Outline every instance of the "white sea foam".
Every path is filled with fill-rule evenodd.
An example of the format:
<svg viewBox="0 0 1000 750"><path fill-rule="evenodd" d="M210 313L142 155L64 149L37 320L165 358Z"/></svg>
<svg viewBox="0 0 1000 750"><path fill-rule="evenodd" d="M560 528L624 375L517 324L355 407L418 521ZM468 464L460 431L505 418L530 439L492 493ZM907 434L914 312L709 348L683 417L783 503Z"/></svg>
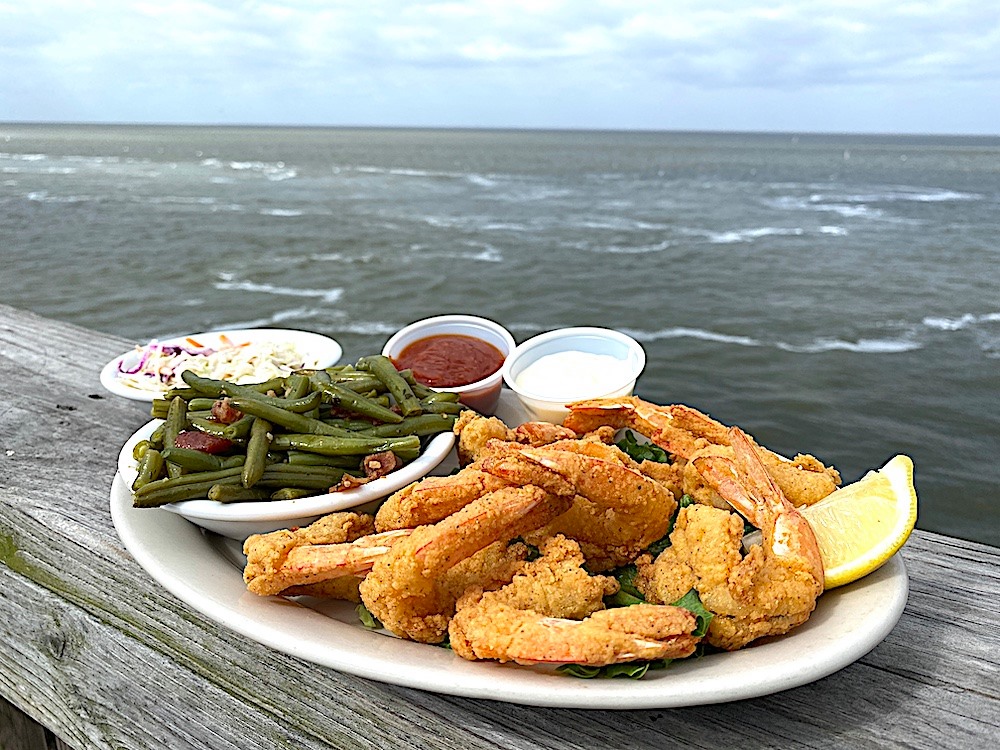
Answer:
<svg viewBox="0 0 1000 750"><path fill-rule="evenodd" d="M325 303L335 303L342 297L344 290L340 288L322 289L307 289L282 286L265 283L260 283L235 279L227 274L220 274L220 280L214 283L215 289L230 291L242 291L285 296L318 298Z"/></svg>
<svg viewBox="0 0 1000 750"><path fill-rule="evenodd" d="M650 341L679 338L692 338L707 341L751 347L756 347L766 345L761 341L750 337L727 334L699 328L681 327L673 327L654 331L624 330L630 335L641 341Z"/></svg>
<svg viewBox="0 0 1000 750"><path fill-rule="evenodd" d="M215 157L203 158L199 163L201 166L216 170L228 170L232 172L241 173L259 174L271 181L281 181L294 178L298 175L298 170L282 161L271 162L261 161L231 161L227 162Z"/></svg>
<svg viewBox="0 0 1000 750"><path fill-rule="evenodd" d="M653 331L624 330L641 342L680 338L689 338L716 343L748 347L772 347L792 353L811 354L840 350L866 354L890 354L904 352L922 348L923 344L910 338L864 338L854 341L825 337L818 338L806 344L796 344L780 341L769 341L747 336L728 334L701 328L685 327L674 327Z"/></svg>
<svg viewBox="0 0 1000 750"><path fill-rule="evenodd" d="M390 323L383 321L365 321L353 320L336 324L336 329L341 332L367 336L382 335L391 335L401 328L401 324Z"/></svg>
<svg viewBox="0 0 1000 750"><path fill-rule="evenodd" d="M0 159L8 159L16 161L24 161L28 162L41 161L48 159L48 155L41 153L28 153L24 154L18 153L14 153L0 152Z"/></svg>
<svg viewBox="0 0 1000 750"><path fill-rule="evenodd" d="M664 240L658 243L646 245L617 245L607 246L600 248L594 248L595 251L603 253L622 255L637 255L661 252L669 248L677 245L678 241L668 240Z"/></svg>
<svg viewBox="0 0 1000 750"><path fill-rule="evenodd" d="M44 190L42 191L34 191L30 192L25 196L29 201L41 203L64 204L82 203L91 199L87 197L75 195L53 195Z"/></svg>
<svg viewBox="0 0 1000 750"><path fill-rule="evenodd" d="M966 313L957 317L940 317L928 316L923 319L922 323L929 328L944 331L958 331L969 327L986 323L993 323L1000 322L1000 312L978 314Z"/></svg>
<svg viewBox="0 0 1000 750"><path fill-rule="evenodd" d="M803 345L795 345L783 342L776 342L775 347L788 352L812 354L840 350L859 353L878 354L888 354L905 352L923 348L923 344L912 340L904 339L860 339L856 341L848 341L837 339L820 338L811 343Z"/></svg>
<svg viewBox="0 0 1000 750"><path fill-rule="evenodd" d="M717 244L729 244L747 242L751 242L759 238L767 236L800 236L805 234L805 230L799 227L757 227L752 228L713 233L708 233L708 237L711 242Z"/></svg>
<svg viewBox="0 0 1000 750"><path fill-rule="evenodd" d="M262 209L259 213L263 215L278 217L297 217L305 215L305 211L293 209L279 209Z"/></svg>

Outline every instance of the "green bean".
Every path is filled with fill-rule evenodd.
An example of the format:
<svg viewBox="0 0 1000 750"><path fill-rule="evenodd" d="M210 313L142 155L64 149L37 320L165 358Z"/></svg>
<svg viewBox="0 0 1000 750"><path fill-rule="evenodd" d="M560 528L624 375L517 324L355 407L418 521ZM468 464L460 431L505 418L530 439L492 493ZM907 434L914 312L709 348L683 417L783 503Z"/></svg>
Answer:
<svg viewBox="0 0 1000 750"><path fill-rule="evenodd" d="M374 422L371 420L360 418L356 419L346 418L341 418L325 417L321 420L330 425L352 432L365 429L373 426Z"/></svg>
<svg viewBox="0 0 1000 750"><path fill-rule="evenodd" d="M349 434L347 431L327 424L318 419L295 413L261 402L240 397L231 399L234 406L245 413L265 419L274 424L279 425L295 432L320 435L345 436Z"/></svg>
<svg viewBox="0 0 1000 750"><path fill-rule="evenodd" d="M198 450L173 447L162 451L164 458L177 464L190 471L215 471L242 466L245 460L245 456L239 453L227 456L213 455Z"/></svg>
<svg viewBox="0 0 1000 750"><path fill-rule="evenodd" d="M188 400L188 409L196 411L203 410L212 410L218 399L209 397L195 397Z"/></svg>
<svg viewBox="0 0 1000 750"><path fill-rule="evenodd" d="M216 485L241 485L242 466L216 471L191 473L174 478L166 478L150 482L133 492L133 506L138 507L158 507L165 504L199 498L207 498L211 488ZM330 467L297 467L286 464L275 464L266 468L257 486L266 487L300 487L310 489L326 489L338 483L346 470Z"/></svg>
<svg viewBox="0 0 1000 750"><path fill-rule="evenodd" d="M131 490L135 491L159 477L163 470L164 463L162 454L158 451L149 447L144 453L139 462L137 476L132 485Z"/></svg>
<svg viewBox="0 0 1000 750"><path fill-rule="evenodd" d="M314 490L302 488L283 487L271 493L270 500L288 500L297 499L310 496L316 494Z"/></svg>
<svg viewBox="0 0 1000 750"><path fill-rule="evenodd" d="M256 486L278 488L287 486L321 490L325 490L339 483L346 470L333 467L294 467L286 464L269 466L264 473Z"/></svg>
<svg viewBox="0 0 1000 750"><path fill-rule="evenodd" d="M281 449L295 449L328 455L365 455L386 450L397 451L419 451L420 443L419 438L415 435L393 438L368 437L352 435L351 437L338 437L304 434L284 434L275 436L272 446Z"/></svg>
<svg viewBox="0 0 1000 750"><path fill-rule="evenodd" d="M165 422L160 424L153 430L148 439L151 448L162 449L164 445Z"/></svg>
<svg viewBox="0 0 1000 750"><path fill-rule="evenodd" d="M245 414L241 418L234 422L225 425L222 430L223 437L231 440L247 438L249 434L255 418L253 415Z"/></svg>
<svg viewBox="0 0 1000 750"><path fill-rule="evenodd" d="M335 383L313 383L324 395L324 400L332 405L382 422L395 423L402 421L401 415L379 404Z"/></svg>
<svg viewBox="0 0 1000 750"><path fill-rule="evenodd" d="M286 378L285 399L298 399L306 396L310 393L311 385L308 376L301 373L297 372L290 375Z"/></svg>
<svg viewBox="0 0 1000 750"><path fill-rule="evenodd" d="M210 483L217 481L235 477L238 484L242 469L241 465L212 471L194 472L177 477L160 479L149 483L135 492L136 496L142 496L162 490L180 486Z"/></svg>
<svg viewBox="0 0 1000 750"><path fill-rule="evenodd" d="M225 430L230 426L217 421L198 417L193 417L190 421L192 426L201 431L219 437L227 437Z"/></svg>
<svg viewBox="0 0 1000 750"><path fill-rule="evenodd" d="M375 375L389 390L396 402L403 416L413 416L421 413L421 408L418 400L409 384L400 374L389 358L383 355L374 355L362 358L358 361L358 367Z"/></svg>
<svg viewBox="0 0 1000 750"><path fill-rule="evenodd" d="M177 436L188 426L187 409L187 402L182 398L178 396L172 398L164 424L164 448L174 447ZM180 465L167 461L166 468L168 476L180 476L184 470Z"/></svg>
<svg viewBox="0 0 1000 750"><path fill-rule="evenodd" d="M457 415L469 408L459 402L443 401L434 401L432 402L422 401L422 407L425 413Z"/></svg>
<svg viewBox="0 0 1000 750"><path fill-rule="evenodd" d="M360 460L358 455L338 456L327 456L317 453L311 453L306 451L290 450L286 452L288 464L323 466L329 466L341 468L354 469L359 468Z"/></svg>
<svg viewBox="0 0 1000 750"><path fill-rule="evenodd" d="M241 478L241 482L244 488L250 488L260 480L267 464L267 455L272 438L271 431L271 424L261 417L255 417L251 427L246 449L246 457Z"/></svg>
<svg viewBox="0 0 1000 750"><path fill-rule="evenodd" d="M386 390L385 386L379 379L372 375L365 373L358 373L359 377L339 378L335 379L336 383L341 386L357 393L365 394L372 393L380 393Z"/></svg>
<svg viewBox="0 0 1000 750"><path fill-rule="evenodd" d="M215 484L210 487L207 493L207 499L223 503L271 500L271 493L269 489L254 487L247 487L229 484Z"/></svg>
<svg viewBox="0 0 1000 750"><path fill-rule="evenodd" d="M382 437L396 437L408 435L425 436L451 430L457 419L455 415L445 414L424 414L405 418L401 423L390 425L376 425L356 432L355 434Z"/></svg>
<svg viewBox="0 0 1000 750"><path fill-rule="evenodd" d="M416 380L413 375L412 370L406 369L399 371L400 375L410 386L416 396L421 399L428 397L439 392L432 389Z"/></svg>
<svg viewBox="0 0 1000 750"><path fill-rule="evenodd" d="M176 436L188 426L187 417L187 402L183 399L179 397L175 397L170 403L164 425L164 436L163 438L165 447L173 447Z"/></svg>
<svg viewBox="0 0 1000 750"><path fill-rule="evenodd" d="M433 391L421 398L421 404L425 406L428 404L445 402L456 403L460 402L460 394L450 391Z"/></svg>
<svg viewBox="0 0 1000 750"><path fill-rule="evenodd" d="M178 477L169 477L147 483L133 492L133 507L156 507L170 503L205 497L213 484L240 484L241 466L218 471L189 473Z"/></svg>
<svg viewBox="0 0 1000 750"><path fill-rule="evenodd" d="M170 400L163 398L157 398L152 401L150 407L150 416L155 419L164 419L166 416L169 409Z"/></svg>
<svg viewBox="0 0 1000 750"><path fill-rule="evenodd" d="M132 458L137 461L140 461L146 452L151 446L149 439L138 441L133 447L132 454Z"/></svg>
<svg viewBox="0 0 1000 750"><path fill-rule="evenodd" d="M168 402L175 397L179 397L185 400L189 400L198 396L199 392L195 389L192 388L176 387L168 390L163 394L163 398Z"/></svg>
<svg viewBox="0 0 1000 750"><path fill-rule="evenodd" d="M198 397L186 398L188 414L192 414L202 412L210 412L217 400L216 398ZM166 417L169 407L171 399L159 398L151 402L151 417L162 419Z"/></svg>
<svg viewBox="0 0 1000 750"><path fill-rule="evenodd" d="M230 396L252 392L258 395L273 392L283 391L285 386L285 379L280 377L259 383L251 384L237 384L222 380L217 380L200 376L190 370L186 370L181 373L181 377L194 393L192 397L199 396L211 396L216 398L226 395Z"/></svg>

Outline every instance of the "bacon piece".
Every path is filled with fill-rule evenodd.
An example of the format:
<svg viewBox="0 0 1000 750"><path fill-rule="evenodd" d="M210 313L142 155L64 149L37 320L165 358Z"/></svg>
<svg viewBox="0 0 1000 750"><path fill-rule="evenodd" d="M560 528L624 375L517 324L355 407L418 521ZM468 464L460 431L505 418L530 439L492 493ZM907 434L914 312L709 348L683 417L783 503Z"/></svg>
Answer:
<svg viewBox="0 0 1000 750"><path fill-rule="evenodd" d="M233 424L244 416L243 412L233 406L229 397L223 397L213 403L211 411L213 419L223 424Z"/></svg>
<svg viewBox="0 0 1000 750"><path fill-rule="evenodd" d="M233 442L228 439L193 430L180 432L174 442L174 447L196 450L211 454L224 453L232 448Z"/></svg>

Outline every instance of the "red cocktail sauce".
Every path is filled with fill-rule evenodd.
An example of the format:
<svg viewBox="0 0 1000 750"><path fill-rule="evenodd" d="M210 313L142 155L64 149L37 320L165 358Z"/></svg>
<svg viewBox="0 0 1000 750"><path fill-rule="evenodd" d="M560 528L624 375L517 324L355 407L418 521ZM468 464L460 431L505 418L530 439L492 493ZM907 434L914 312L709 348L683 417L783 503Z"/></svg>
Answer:
<svg viewBox="0 0 1000 750"><path fill-rule="evenodd" d="M503 366L504 356L501 351L489 343L473 337L459 334L439 334L420 339L408 345L392 360L397 369L410 369L417 381L430 387L457 387L477 382L497 372Z"/></svg>

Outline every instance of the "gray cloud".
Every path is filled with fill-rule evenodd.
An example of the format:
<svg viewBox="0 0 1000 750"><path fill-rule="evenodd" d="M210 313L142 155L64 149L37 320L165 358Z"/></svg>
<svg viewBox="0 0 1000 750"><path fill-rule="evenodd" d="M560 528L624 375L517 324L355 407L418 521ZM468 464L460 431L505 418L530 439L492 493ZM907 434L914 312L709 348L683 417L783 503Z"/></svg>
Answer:
<svg viewBox="0 0 1000 750"><path fill-rule="evenodd" d="M195 0L140 4L115 0L93 5L45 0L0 4L0 119L105 119L194 121L296 118L307 122L524 126L729 127L727 108L709 105L712 96L733 102L750 95L809 103L820 93L842 97L843 105L881 89L889 98L938 91L940 98L968 97L967 129L980 130L987 117L982 100L997 93L1000 76L1000 17L992 0L861 1L773 3L622 0L581 4L543 0L468 0L436 3L376 2L369 4L290 1L229 3ZM648 102L687 97L676 110L707 118L699 124L657 116ZM798 124L787 118L757 127L780 128Z"/></svg>

